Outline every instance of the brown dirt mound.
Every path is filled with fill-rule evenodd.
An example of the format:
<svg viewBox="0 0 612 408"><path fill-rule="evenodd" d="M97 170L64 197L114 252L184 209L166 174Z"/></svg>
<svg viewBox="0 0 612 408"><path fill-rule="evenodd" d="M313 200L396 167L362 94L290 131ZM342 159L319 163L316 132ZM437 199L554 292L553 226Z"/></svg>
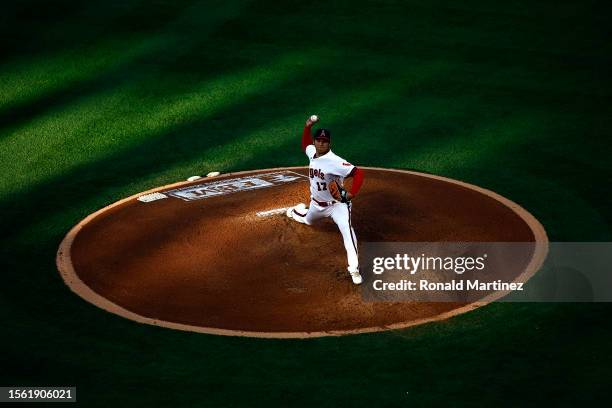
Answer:
<svg viewBox="0 0 612 408"><path fill-rule="evenodd" d="M382 330L438 319L471 309L474 305L451 303L379 303L361 301L360 288L352 284L345 267L345 254L340 235L332 221L311 227L291 221L283 214L258 218L257 212L308 202L308 181L302 180L191 201L174 197L146 203L138 201L135 196L114 204L85 219L68 234L58 253L58 267L68 285L81 296L104 309L141 322L210 333L272 337L300 337ZM366 182L353 207L353 223L359 241L403 241L426 242L443 241L524 242L546 241L542 226L519 206L488 191L447 179L406 171L365 168ZM276 169L225 175L213 179L219 181L282 170ZM543 255L535 253L529 267L533 274ZM196 185L212 181L204 179L189 183L180 183L180 187ZM306 168L292 168L296 173L307 174ZM165 193L179 185L156 189Z"/></svg>

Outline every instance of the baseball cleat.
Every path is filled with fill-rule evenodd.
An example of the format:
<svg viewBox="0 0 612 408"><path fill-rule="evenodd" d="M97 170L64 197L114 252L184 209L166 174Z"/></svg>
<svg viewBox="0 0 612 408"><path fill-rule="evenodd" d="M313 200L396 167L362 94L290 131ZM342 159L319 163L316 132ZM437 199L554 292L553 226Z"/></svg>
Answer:
<svg viewBox="0 0 612 408"><path fill-rule="evenodd" d="M305 213L307 212L305 204L301 203L300 203L296 205L288 208L286 213L287 217L294 219L293 214L293 212L297 210L300 217L304 215L299 213Z"/></svg>
<svg viewBox="0 0 612 408"><path fill-rule="evenodd" d="M354 271L349 271L350 274L352 279L353 283L357 285L361 284L363 281L362 277L359 272L358 270Z"/></svg>

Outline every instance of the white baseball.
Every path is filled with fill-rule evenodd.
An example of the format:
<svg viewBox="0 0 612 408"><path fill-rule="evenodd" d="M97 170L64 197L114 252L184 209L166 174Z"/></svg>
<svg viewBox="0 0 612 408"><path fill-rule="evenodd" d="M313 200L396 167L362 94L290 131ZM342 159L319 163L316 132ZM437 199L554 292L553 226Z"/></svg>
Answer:
<svg viewBox="0 0 612 408"><path fill-rule="evenodd" d="M209 173L205 176L208 177L215 177L220 175L220 172L216 171L214 171Z"/></svg>
<svg viewBox="0 0 612 408"><path fill-rule="evenodd" d="M312 115L310 118L311 121L313 122L317 122L319 119L317 115Z"/></svg>

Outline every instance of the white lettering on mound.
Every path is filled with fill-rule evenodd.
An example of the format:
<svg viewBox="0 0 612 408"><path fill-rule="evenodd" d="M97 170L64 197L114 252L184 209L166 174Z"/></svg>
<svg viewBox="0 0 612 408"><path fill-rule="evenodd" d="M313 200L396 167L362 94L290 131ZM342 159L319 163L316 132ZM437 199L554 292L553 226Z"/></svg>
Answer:
<svg viewBox="0 0 612 408"><path fill-rule="evenodd" d="M309 178L308 177L291 171L283 171L281 172L267 173L244 177L224 180L190 186L165 192L165 194L188 201L204 199L212 197L226 195L238 192L264 188L272 187Z"/></svg>
<svg viewBox="0 0 612 408"><path fill-rule="evenodd" d="M282 214L286 213L286 211L290 208L284 207L283 208L279 208L266 211L257 212L255 216L261 217L265 217L273 215Z"/></svg>

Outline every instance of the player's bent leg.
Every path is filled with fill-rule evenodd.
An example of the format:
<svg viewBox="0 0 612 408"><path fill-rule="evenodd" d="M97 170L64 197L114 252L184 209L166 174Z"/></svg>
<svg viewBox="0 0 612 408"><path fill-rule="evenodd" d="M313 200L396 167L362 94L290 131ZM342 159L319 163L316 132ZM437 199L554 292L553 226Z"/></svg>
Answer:
<svg viewBox="0 0 612 408"><path fill-rule="evenodd" d="M311 225L317 221L328 216L329 216L330 212L328 208L323 208L316 205L311 201L309 208L306 208L304 204L300 204L290 209L287 214L289 217L299 222L307 225Z"/></svg>
<svg viewBox="0 0 612 408"><path fill-rule="evenodd" d="M330 216L331 212L331 207L321 207L312 201L311 200L309 209L305 218L307 225L311 225L322 219Z"/></svg>
<svg viewBox="0 0 612 408"><path fill-rule="evenodd" d="M342 235L345 248L347 254L348 270L351 275L353 282L357 284L361 283L362 279L359 273L359 264L358 257L357 240L352 225L350 205L349 205L339 203L334 205L334 210L332 213L332 218L337 225Z"/></svg>

